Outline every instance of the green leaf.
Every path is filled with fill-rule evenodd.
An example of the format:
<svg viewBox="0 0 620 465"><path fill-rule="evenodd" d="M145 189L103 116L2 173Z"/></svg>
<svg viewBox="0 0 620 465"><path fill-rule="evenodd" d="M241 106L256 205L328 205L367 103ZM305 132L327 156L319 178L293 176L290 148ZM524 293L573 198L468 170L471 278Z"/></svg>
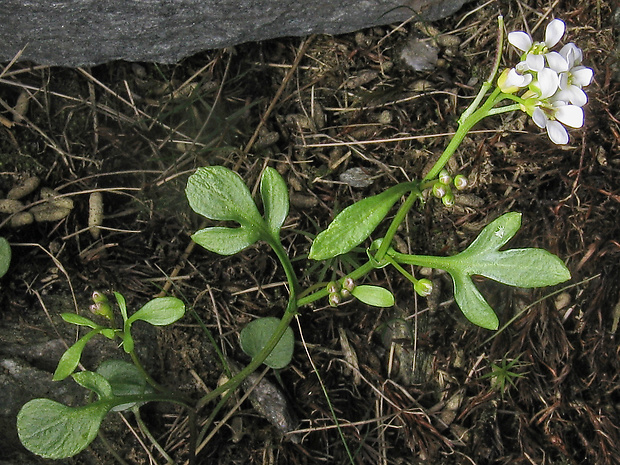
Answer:
<svg viewBox="0 0 620 465"><path fill-rule="evenodd" d="M60 381L72 374L79 363L82 352L86 344L89 340L100 332L98 329L93 329L81 338L74 344L65 351L60 360L53 376L53 381Z"/></svg>
<svg viewBox="0 0 620 465"><path fill-rule="evenodd" d="M252 358L258 354L265 346L275 332L280 322L279 318L271 317L263 317L250 322L241 332L240 337L240 343L243 351ZM292 358L294 346L294 335L292 329L288 327L274 349L264 362L264 364L272 368L279 369L283 368L289 364Z"/></svg>
<svg viewBox="0 0 620 465"><path fill-rule="evenodd" d="M222 255L232 255L237 253L258 241L260 234L256 231L242 226L239 228L215 227L206 228L198 231L191 236L192 240L206 249L212 252Z"/></svg>
<svg viewBox="0 0 620 465"><path fill-rule="evenodd" d="M246 226L263 224L263 220L253 200L250 192L240 176L227 168L220 166L201 167L189 178L186 190L186 195L192 210L212 220L232 220Z"/></svg>
<svg viewBox="0 0 620 465"><path fill-rule="evenodd" d="M390 307L394 305L395 301L393 294L388 290L381 287L369 285L362 285L354 287L351 292L353 296L365 304L378 307Z"/></svg>
<svg viewBox="0 0 620 465"><path fill-rule="evenodd" d="M483 229L476 238L462 254L477 254L491 250L497 250L507 243L516 233L520 229L522 213L514 212L509 212L499 217L487 225Z"/></svg>
<svg viewBox="0 0 620 465"><path fill-rule="evenodd" d="M108 399L114 396L110 383L100 374L89 371L82 371L72 375L73 379L80 385L85 388L95 392L101 399Z"/></svg>
<svg viewBox="0 0 620 465"><path fill-rule="evenodd" d="M101 328L101 326L95 323L91 320L83 316L72 313L62 313L61 316L64 321L68 323L73 324L80 326L85 326L90 328L95 329Z"/></svg>
<svg viewBox="0 0 620 465"><path fill-rule="evenodd" d="M144 321L155 326L163 326L171 324L182 318L185 312L185 305L180 299L172 297L156 298L148 302L128 319L126 323L131 324L138 320Z"/></svg>
<svg viewBox="0 0 620 465"><path fill-rule="evenodd" d="M495 330L499 327L499 322L498 318L493 310L478 290L468 275L461 273L453 272L451 274L454 284L454 294L457 304L467 319L474 324L486 329Z"/></svg>
<svg viewBox="0 0 620 465"><path fill-rule="evenodd" d="M412 190L415 186L410 182L396 185L380 194L366 198L349 206L337 215L327 229L319 234L314 240L309 253L309 259L322 260L334 257L348 252L367 238L376 228L388 213L396 201L405 193Z"/></svg>
<svg viewBox="0 0 620 465"><path fill-rule="evenodd" d="M4 276L7 272L11 261L12 251L9 243L4 237L0 237L0 277Z"/></svg>
<svg viewBox="0 0 620 465"><path fill-rule="evenodd" d="M288 190L285 182L279 173L274 168L268 167L264 170L261 180L260 191L264 209L265 217L269 230L273 237L277 239L281 228L289 212L289 201Z"/></svg>
<svg viewBox="0 0 620 465"><path fill-rule="evenodd" d="M114 291L114 295L122 315L123 319L123 321L126 321L128 317L127 314L127 308L125 298L119 293Z"/></svg>
<svg viewBox="0 0 620 465"><path fill-rule="evenodd" d="M20 440L26 449L45 458L56 459L68 458L77 454L86 448L96 436L103 419L112 405L108 402L99 402L76 408L69 407L48 399L34 399L23 406L17 417L17 429Z"/></svg>
<svg viewBox="0 0 620 465"><path fill-rule="evenodd" d="M499 320L471 280L471 276L478 275L486 277L507 285L526 288L533 288L554 285L570 279L570 272L559 258L545 250L534 248L499 250L516 234L521 224L521 215L517 213L506 213L487 225L466 250L452 257L418 257L399 254L391 250L389 254L400 262L442 269L450 273L453 279L455 299L465 316L472 322L487 329L496 330L499 325Z"/></svg>
<svg viewBox="0 0 620 465"><path fill-rule="evenodd" d="M144 375L134 364L119 360L105 360L97 370L97 373L105 378L110 384L113 395L118 397L122 396L139 395L153 392ZM112 408L112 411L121 411L130 409L139 404L135 402L118 405Z"/></svg>

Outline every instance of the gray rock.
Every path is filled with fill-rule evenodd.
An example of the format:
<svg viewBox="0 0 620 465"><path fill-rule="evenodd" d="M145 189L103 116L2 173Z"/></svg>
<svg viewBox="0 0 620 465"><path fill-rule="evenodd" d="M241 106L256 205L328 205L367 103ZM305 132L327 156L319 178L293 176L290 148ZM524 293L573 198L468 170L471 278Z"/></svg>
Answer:
<svg viewBox="0 0 620 465"><path fill-rule="evenodd" d="M0 61L9 61L22 50L21 59L49 65L74 66L94 65L119 59L134 61L173 63L199 51L286 36L302 36L314 33L341 34L368 27L403 21L414 15L426 20L434 20L450 15L459 9L467 0L347 0L337 2L330 0L221 0L103 0L95 2L79 0L65 0L52 2L45 0L0 0L2 19L0 26Z"/></svg>

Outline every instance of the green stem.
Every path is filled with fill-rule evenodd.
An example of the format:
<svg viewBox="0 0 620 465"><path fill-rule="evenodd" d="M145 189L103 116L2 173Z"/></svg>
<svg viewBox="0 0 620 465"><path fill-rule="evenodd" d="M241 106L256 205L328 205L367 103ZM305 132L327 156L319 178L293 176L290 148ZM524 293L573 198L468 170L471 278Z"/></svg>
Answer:
<svg viewBox="0 0 620 465"><path fill-rule="evenodd" d="M463 120L459 122L459 127L448 145L429 173L422 179L425 181L433 179L437 177L439 173L444 167L462 142L464 138L474 125L489 115L491 108L499 101L498 97L503 97L501 90L496 87L481 107L468 115ZM485 82L483 89L485 88L485 85L490 84ZM464 115L468 113L467 109Z"/></svg>
<svg viewBox="0 0 620 465"><path fill-rule="evenodd" d="M299 287L298 280L296 276L291 262L286 252L278 239L266 234L265 239L274 250L285 271L290 288L289 293L289 301L285 312L274 333L267 343L257 355L253 357L249 364L227 382L217 388L201 398L197 404L197 409L200 409L227 390L234 390L253 372L258 368L271 353L278 343L294 317L297 313L297 294Z"/></svg>
<svg viewBox="0 0 620 465"><path fill-rule="evenodd" d="M400 207L390 225L375 256L375 259L380 262L384 257L391 244L393 238L402 222L403 222L407 214L417 199L421 198L421 192L416 189L410 193L406 200Z"/></svg>

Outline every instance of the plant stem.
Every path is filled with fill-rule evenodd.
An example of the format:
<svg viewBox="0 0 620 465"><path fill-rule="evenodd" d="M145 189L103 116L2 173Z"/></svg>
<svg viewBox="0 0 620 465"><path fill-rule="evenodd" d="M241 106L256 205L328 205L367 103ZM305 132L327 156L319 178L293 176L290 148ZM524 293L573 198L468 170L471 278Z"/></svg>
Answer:
<svg viewBox="0 0 620 465"><path fill-rule="evenodd" d="M288 256L278 238L267 235L265 239L273 249L284 269L290 287L289 292L289 300L286 310L275 331L267 343L263 348L249 363L249 364L227 382L217 388L201 398L197 404L197 410L201 408L227 390L234 390L253 372L258 368L271 353L278 343L294 317L297 313L297 293L299 288L299 284L292 265Z"/></svg>
<svg viewBox="0 0 620 465"><path fill-rule="evenodd" d="M473 112L468 114L469 107L462 115L467 115L465 118L459 121L459 127L448 145L438 160L423 180L426 181L436 178L439 173L444 167L462 142L467 133L471 130L473 126L486 117L489 116L489 112L496 103L501 100L504 96L499 88L495 88L481 107ZM482 87L481 93L483 89L488 89L487 84L490 88L490 82L485 82ZM478 104L478 98L470 107L471 108Z"/></svg>

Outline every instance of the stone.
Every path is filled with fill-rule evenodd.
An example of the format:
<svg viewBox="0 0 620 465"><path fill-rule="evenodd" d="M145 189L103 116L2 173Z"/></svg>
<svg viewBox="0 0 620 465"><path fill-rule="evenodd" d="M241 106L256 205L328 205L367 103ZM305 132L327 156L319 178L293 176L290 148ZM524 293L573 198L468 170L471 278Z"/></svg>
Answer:
<svg viewBox="0 0 620 465"><path fill-rule="evenodd" d="M411 17L431 21L445 17L459 10L467 0L345 0L337 2L330 0L283 1L279 0L178 0L105 0L94 2L79 0L0 0L0 9L3 13L0 28L0 61L10 61L21 52L20 60L29 60L39 64L75 67L96 65L116 60L174 63L183 58L204 50L230 47L241 43L290 36L303 36L315 33L342 34L369 27L404 21Z"/></svg>

